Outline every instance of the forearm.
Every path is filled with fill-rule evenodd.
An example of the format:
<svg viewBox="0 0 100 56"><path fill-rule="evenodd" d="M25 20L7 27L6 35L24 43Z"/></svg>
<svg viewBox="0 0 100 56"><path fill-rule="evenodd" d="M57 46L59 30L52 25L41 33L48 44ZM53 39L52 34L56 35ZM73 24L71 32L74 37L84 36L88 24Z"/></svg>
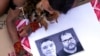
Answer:
<svg viewBox="0 0 100 56"><path fill-rule="evenodd" d="M7 18L6 22L7 26L7 29L10 36L13 42L14 43L18 41L18 36L16 27L14 23L14 20L10 20L10 18Z"/></svg>

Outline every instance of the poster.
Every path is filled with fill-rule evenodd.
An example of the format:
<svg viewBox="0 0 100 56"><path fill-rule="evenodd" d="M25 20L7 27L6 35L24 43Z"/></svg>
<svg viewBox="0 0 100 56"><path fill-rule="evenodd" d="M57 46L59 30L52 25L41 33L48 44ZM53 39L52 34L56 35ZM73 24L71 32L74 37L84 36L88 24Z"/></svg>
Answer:
<svg viewBox="0 0 100 56"><path fill-rule="evenodd" d="M76 34L77 33L75 33L73 28L71 28L60 32L47 37L45 37L41 39L35 41L36 44L38 48L40 55L41 56L65 56L72 55L76 53L80 52L84 50Z"/></svg>
<svg viewBox="0 0 100 56"><path fill-rule="evenodd" d="M68 30L69 29L73 29L73 32L75 32L75 34L77 37L79 41L80 42L83 49L83 50L80 51L80 52L70 55L67 56L100 56L100 47L99 49L100 45L99 42L100 44L100 21L99 23L95 13L94 12L93 7L92 9L91 3L86 3L86 4L79 6L70 10L69 10L67 14L61 14L58 19L58 23L55 22L51 24L49 24L48 29L49 30L45 30L45 28L43 27L39 29L35 32L34 32L29 36L29 40L32 51L31 51L34 56L41 56L41 52L40 54L39 50L37 46L37 43L35 43L42 39L49 38L50 36L54 36L55 35L56 37L56 33L58 36L60 33L65 31L66 33Z"/></svg>

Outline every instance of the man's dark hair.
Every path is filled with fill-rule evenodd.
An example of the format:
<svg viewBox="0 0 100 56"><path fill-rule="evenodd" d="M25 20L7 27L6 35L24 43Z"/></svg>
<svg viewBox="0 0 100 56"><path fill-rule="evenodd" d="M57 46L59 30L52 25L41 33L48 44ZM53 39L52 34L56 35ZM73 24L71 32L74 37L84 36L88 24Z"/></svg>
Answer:
<svg viewBox="0 0 100 56"><path fill-rule="evenodd" d="M53 40L46 38L45 38L40 41L40 45L44 42L51 41Z"/></svg>
<svg viewBox="0 0 100 56"><path fill-rule="evenodd" d="M61 36L67 35L66 34L68 33L72 35L73 37L73 34L69 32L64 32L60 35L59 39L62 43Z"/></svg>
<svg viewBox="0 0 100 56"><path fill-rule="evenodd" d="M48 0L50 5L51 5L52 8L61 12L62 13L66 13L73 5L75 0Z"/></svg>

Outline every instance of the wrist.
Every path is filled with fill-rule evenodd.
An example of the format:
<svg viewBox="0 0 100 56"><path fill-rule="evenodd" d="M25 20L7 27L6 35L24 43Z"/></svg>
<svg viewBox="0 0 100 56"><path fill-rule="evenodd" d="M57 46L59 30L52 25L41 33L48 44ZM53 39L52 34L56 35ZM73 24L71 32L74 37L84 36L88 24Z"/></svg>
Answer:
<svg viewBox="0 0 100 56"><path fill-rule="evenodd" d="M15 19L12 17L8 17L6 21L9 22L15 22Z"/></svg>

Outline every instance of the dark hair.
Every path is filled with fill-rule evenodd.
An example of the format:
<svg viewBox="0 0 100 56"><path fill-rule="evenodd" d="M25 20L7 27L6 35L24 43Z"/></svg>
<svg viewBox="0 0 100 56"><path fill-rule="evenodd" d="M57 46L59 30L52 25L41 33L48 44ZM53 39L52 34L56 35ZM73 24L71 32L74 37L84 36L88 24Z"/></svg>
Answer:
<svg viewBox="0 0 100 56"><path fill-rule="evenodd" d="M43 42L52 41L51 39L45 38L43 39L41 39L40 42L40 47Z"/></svg>
<svg viewBox="0 0 100 56"><path fill-rule="evenodd" d="M35 10L36 8L37 3L38 3L42 0L26 0L24 8L25 15L26 13L29 19L30 17ZM16 7L16 6L13 2L13 0L10 0L9 7L10 8L15 9Z"/></svg>
<svg viewBox="0 0 100 56"><path fill-rule="evenodd" d="M36 4L40 2L42 0L26 0L26 3L24 9L25 13L29 15L27 16L30 17L35 10L36 8Z"/></svg>
<svg viewBox="0 0 100 56"><path fill-rule="evenodd" d="M48 0L50 5L51 5L52 8L61 12L62 13L66 13L72 6L75 0Z"/></svg>
<svg viewBox="0 0 100 56"><path fill-rule="evenodd" d="M62 43L61 36L67 35L65 34L68 33L72 34L73 37L73 34L69 32L65 32L61 33L61 35L59 37L59 39Z"/></svg>

